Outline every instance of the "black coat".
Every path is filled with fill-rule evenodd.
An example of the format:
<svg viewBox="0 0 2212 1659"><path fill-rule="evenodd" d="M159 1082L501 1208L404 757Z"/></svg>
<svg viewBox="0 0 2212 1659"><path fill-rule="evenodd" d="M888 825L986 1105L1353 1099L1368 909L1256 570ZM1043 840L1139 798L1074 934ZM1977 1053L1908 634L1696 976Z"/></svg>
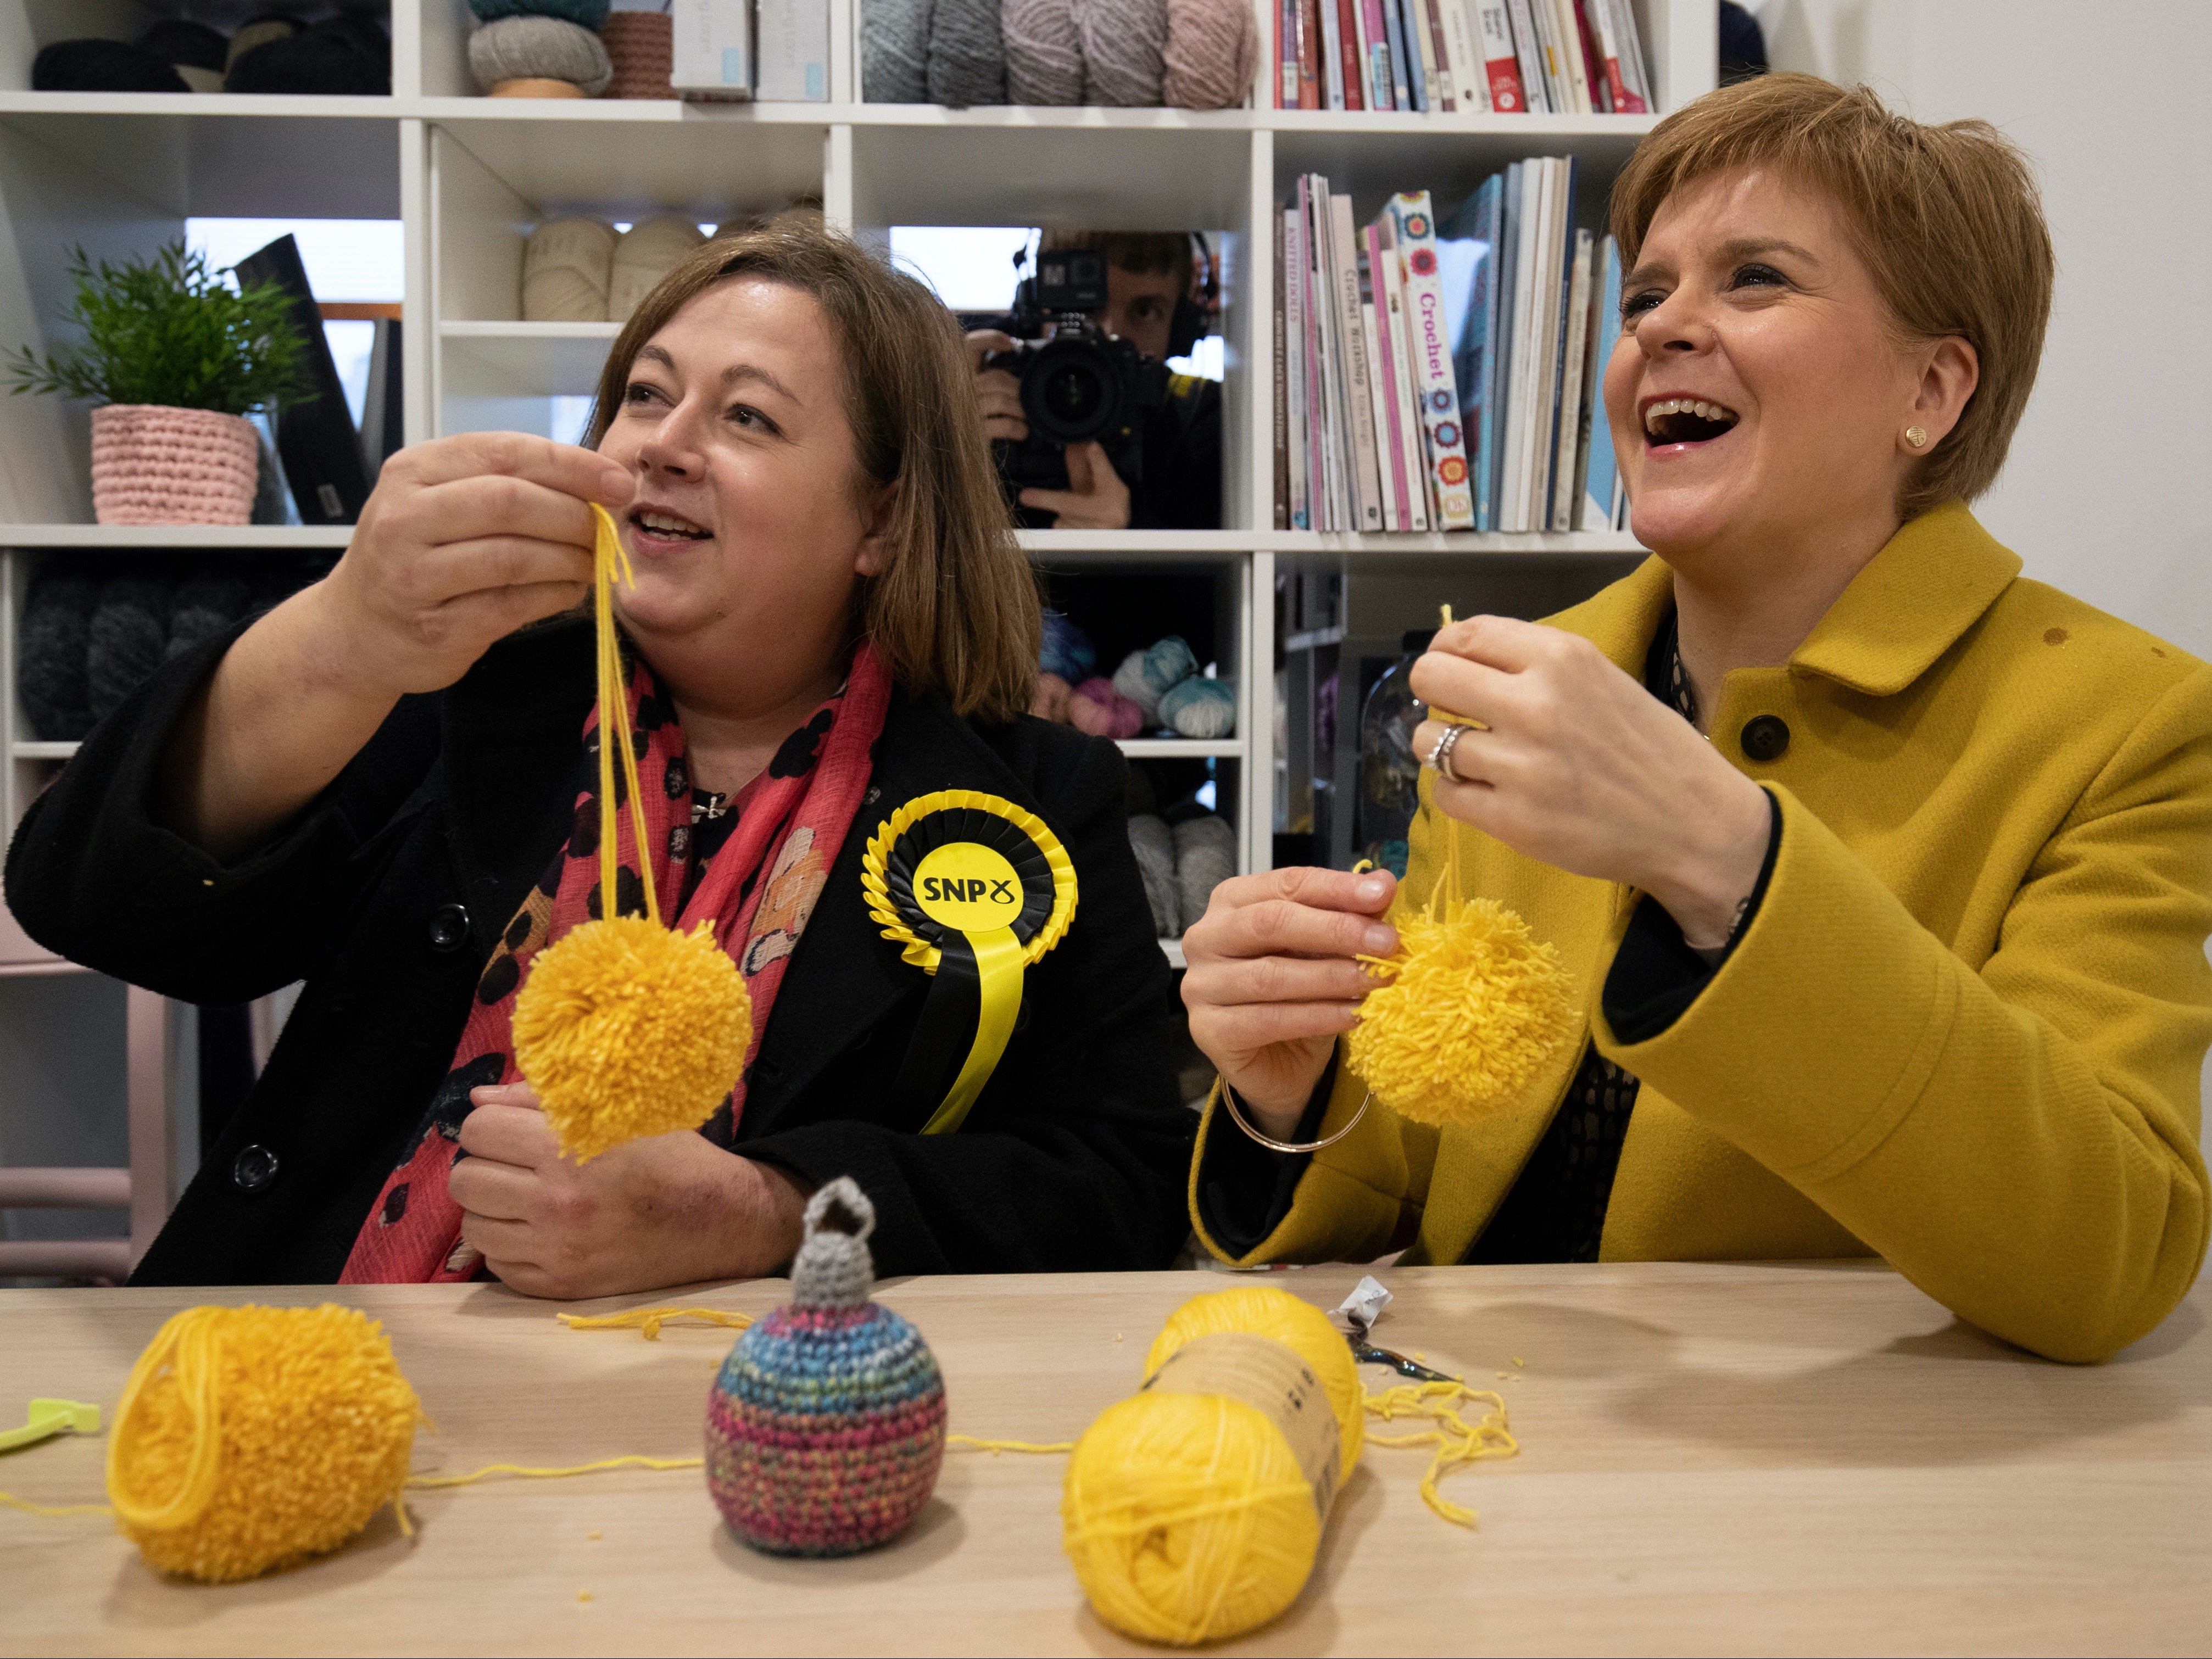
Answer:
<svg viewBox="0 0 2212 1659"><path fill-rule="evenodd" d="M1165 1039L1171 986L1124 826L1124 762L1111 744L1026 717L997 728L969 724L940 702L898 696L874 750L872 785L792 959L754 1064L735 1146L817 1182L851 1174L871 1196L879 1219L872 1243L879 1273L1163 1267L1188 1234L1182 1199L1193 1121L1178 1100ZM447 691L404 699L337 780L270 847L227 867L149 819L149 786L170 730L239 629L169 663L94 732L18 827L5 866L8 904L30 936L72 960L177 1000L236 1004L302 979L307 985L263 1075L138 1267L135 1282L162 1285L334 1281L374 1200L438 1094L495 939L570 832L595 661L590 626L564 623L502 641ZM1060 838L1079 872L1079 908L1065 939L1027 972L1021 1024L959 1133L925 1137L893 1110L893 1085L929 983L866 915L859 863L873 824L909 799L948 787L989 791L1032 811Z"/></svg>

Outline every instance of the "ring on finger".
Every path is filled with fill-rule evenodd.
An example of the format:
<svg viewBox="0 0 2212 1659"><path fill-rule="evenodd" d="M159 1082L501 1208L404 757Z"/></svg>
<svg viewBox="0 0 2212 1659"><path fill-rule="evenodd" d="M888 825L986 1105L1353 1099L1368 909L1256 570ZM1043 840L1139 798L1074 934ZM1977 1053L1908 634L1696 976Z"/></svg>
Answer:
<svg viewBox="0 0 2212 1659"><path fill-rule="evenodd" d="M1448 727L1431 754L1429 764L1443 777L1456 783L1467 782L1452 769L1452 761L1456 744L1469 727L1455 724Z"/></svg>

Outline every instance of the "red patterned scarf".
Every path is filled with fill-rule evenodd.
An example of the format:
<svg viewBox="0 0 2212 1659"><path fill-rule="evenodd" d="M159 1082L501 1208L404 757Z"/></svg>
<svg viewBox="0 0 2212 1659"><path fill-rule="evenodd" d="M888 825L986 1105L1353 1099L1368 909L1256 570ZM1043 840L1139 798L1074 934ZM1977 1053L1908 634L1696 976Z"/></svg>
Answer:
<svg viewBox="0 0 2212 1659"><path fill-rule="evenodd" d="M864 643L856 652L847 684L787 740L744 796L741 816L729 839L705 866L672 925L684 933L710 917L725 947L742 940L735 957L752 1003L754 1031L746 1067L756 1055L790 957L853 823L871 773L870 753L888 712L890 680L874 653ZM602 811L594 787L579 794L570 840L508 924L479 981L452 1066L408 1152L390 1176L356 1240L339 1282L453 1282L473 1277L482 1258L460 1239L462 1213L447 1188L471 1088L520 1080L513 1056L511 1020L517 992L538 950L601 913L599 847ZM684 895L693 872L690 776L682 730L645 663L635 662L627 691L658 894ZM641 915L646 910L630 815L618 814L617 914ZM744 1076L702 1132L726 1146L744 1108ZM586 750L597 753L597 709L585 726Z"/></svg>

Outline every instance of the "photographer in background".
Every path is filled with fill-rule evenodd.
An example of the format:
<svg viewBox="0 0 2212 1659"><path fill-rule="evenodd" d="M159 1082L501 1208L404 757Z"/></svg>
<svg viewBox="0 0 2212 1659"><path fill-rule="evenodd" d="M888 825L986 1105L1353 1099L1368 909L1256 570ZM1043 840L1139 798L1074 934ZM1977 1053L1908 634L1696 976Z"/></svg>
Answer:
<svg viewBox="0 0 2212 1659"><path fill-rule="evenodd" d="M1221 386L1199 375L1166 374L1164 395L1140 405L1127 443L1072 442L1036 460L1030 421L1024 407L1021 377L1000 357L1022 345L1004 326L971 331L966 337L981 413L1026 526L1075 529L1217 529L1222 523ZM1202 240L1185 233L1047 231L1041 239L1038 256L1092 250L1105 256L1105 303L1086 313L1092 327L1133 347L1149 368L1188 353L1197 339L1213 331L1218 283L1197 262L1206 256ZM1008 325L1023 327L1019 301Z"/></svg>

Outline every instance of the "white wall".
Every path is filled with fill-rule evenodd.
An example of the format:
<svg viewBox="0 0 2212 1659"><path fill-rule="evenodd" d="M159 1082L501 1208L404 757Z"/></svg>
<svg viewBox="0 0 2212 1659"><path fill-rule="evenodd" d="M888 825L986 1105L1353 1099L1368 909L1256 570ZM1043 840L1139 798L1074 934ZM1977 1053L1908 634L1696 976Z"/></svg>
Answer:
<svg viewBox="0 0 2212 1659"><path fill-rule="evenodd" d="M2054 313L2039 379L1998 484L1975 508L1990 532L2022 555L2027 573L2212 659L2212 511L2203 453L2212 367L2212 234L2204 209L2212 132L2191 73L2212 57L2212 6L2203 0L2131 0L2124 7L2085 7L2076 0L1767 0L1756 5L1774 66L1871 84L1894 108L1927 123L1980 116L1996 124L2036 162L2059 264Z"/></svg>

